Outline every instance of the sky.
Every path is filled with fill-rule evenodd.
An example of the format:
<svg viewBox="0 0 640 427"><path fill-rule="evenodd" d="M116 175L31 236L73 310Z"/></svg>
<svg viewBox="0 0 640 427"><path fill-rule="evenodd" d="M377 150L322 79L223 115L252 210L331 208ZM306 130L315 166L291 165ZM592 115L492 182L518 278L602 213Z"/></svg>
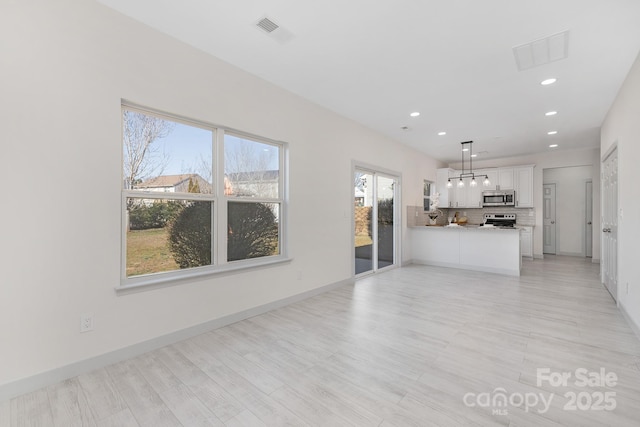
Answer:
<svg viewBox="0 0 640 427"><path fill-rule="evenodd" d="M172 175L190 173L197 173L210 182L212 177L206 175L204 165L210 165L212 160L212 144L213 132L211 131L179 123L173 123L173 128L169 135L154 142L167 163L163 170L161 175ZM227 156L242 152L261 157L268 159L260 163L269 170L278 170L278 162L277 147L241 138L227 134L225 138L225 151Z"/></svg>

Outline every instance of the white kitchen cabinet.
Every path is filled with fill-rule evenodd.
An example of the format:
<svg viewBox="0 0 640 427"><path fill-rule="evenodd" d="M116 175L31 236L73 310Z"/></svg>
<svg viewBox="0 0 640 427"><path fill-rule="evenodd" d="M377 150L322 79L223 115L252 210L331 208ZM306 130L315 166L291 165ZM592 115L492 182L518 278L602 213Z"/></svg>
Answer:
<svg viewBox="0 0 640 427"><path fill-rule="evenodd" d="M471 207L470 204L469 195L471 190L470 187L470 182L471 178L463 178L462 181L466 184L462 187L458 187L459 180L461 179L457 178L451 181L453 185L451 193L453 195L452 200L452 208L464 208ZM456 176L459 176L460 171L456 171Z"/></svg>
<svg viewBox="0 0 640 427"><path fill-rule="evenodd" d="M533 166L520 166L514 168L515 187L514 185L516 202L515 207L520 208L526 208L533 207Z"/></svg>
<svg viewBox="0 0 640 427"><path fill-rule="evenodd" d="M459 187L458 184L460 180L459 177L451 180L453 186L451 190L452 198L452 203L451 207L458 208L466 207L466 202L468 183L468 179L462 179L466 186L462 187ZM456 176L459 176L460 171L455 171Z"/></svg>
<svg viewBox="0 0 640 427"><path fill-rule="evenodd" d="M532 227L525 226L521 226L520 241L521 255L525 257L533 257L533 250Z"/></svg>
<svg viewBox="0 0 640 427"><path fill-rule="evenodd" d="M453 171L452 177L453 176L457 177L451 180L453 186L450 191L450 200L452 208L482 208L482 192L487 188L482 185L484 172L480 171L473 171L476 175L476 187L471 187L471 177L463 177L464 187L458 187L460 171Z"/></svg>
<svg viewBox="0 0 640 427"><path fill-rule="evenodd" d="M455 175L455 170L448 168L442 168L437 170L436 181L436 191L440 194L439 203L439 207L444 208L453 207L451 194L453 189L448 189L447 184L449 177Z"/></svg>
<svg viewBox="0 0 640 427"><path fill-rule="evenodd" d="M468 185L466 197L466 207L471 208L482 208L482 193L483 189L482 182L485 177L476 176L476 184L475 188L470 185L472 179L468 178L464 185Z"/></svg>
<svg viewBox="0 0 640 427"><path fill-rule="evenodd" d="M514 178L514 168L497 168L498 180L499 190L513 190L515 185Z"/></svg>
<svg viewBox="0 0 640 427"><path fill-rule="evenodd" d="M488 170L483 170L482 174L487 175L487 176L490 182L490 186L483 186L483 190L481 191L491 191L496 190L499 183L498 177L498 173L497 169L486 169ZM480 180L480 184L484 181L484 177Z"/></svg>

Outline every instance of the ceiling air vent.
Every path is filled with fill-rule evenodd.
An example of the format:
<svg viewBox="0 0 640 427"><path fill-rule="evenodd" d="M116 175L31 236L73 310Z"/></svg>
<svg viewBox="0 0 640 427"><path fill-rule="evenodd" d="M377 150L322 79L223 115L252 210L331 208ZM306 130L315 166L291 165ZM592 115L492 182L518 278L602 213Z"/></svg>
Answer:
<svg viewBox="0 0 640 427"><path fill-rule="evenodd" d="M567 30L528 43L513 47L513 52L518 69L522 71L553 62L564 59L568 57L568 49L569 31Z"/></svg>
<svg viewBox="0 0 640 427"><path fill-rule="evenodd" d="M293 38L293 34L289 31L278 24L277 24L271 19L267 17L264 17L255 23L256 27L258 28L265 34L271 38L282 44L288 42Z"/></svg>
<svg viewBox="0 0 640 427"><path fill-rule="evenodd" d="M268 18L264 17L266 18L261 19L256 25L263 30L268 33L271 33L279 28L279 26Z"/></svg>

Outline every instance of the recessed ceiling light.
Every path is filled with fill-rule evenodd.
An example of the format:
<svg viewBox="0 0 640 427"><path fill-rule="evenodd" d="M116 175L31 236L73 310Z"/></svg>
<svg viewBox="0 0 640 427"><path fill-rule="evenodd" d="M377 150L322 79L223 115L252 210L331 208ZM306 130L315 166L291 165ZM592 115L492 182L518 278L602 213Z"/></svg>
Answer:
<svg viewBox="0 0 640 427"><path fill-rule="evenodd" d="M446 132L442 131L438 133L438 136L442 136L446 135Z"/></svg>
<svg viewBox="0 0 640 427"><path fill-rule="evenodd" d="M472 154L470 157L474 158L478 156L478 154Z"/></svg>
<svg viewBox="0 0 640 427"><path fill-rule="evenodd" d="M418 112L413 112L409 115L412 117L417 117L421 114Z"/></svg>
<svg viewBox="0 0 640 427"><path fill-rule="evenodd" d="M548 135L554 135L558 133L558 131L550 131L549 130Z"/></svg>
<svg viewBox="0 0 640 427"><path fill-rule="evenodd" d="M554 148L558 147L558 144L553 144L549 145L549 148Z"/></svg>
<svg viewBox="0 0 640 427"><path fill-rule="evenodd" d="M558 80L555 78L548 78L550 79L543 80L541 83L541 85L550 85L556 82Z"/></svg>
<svg viewBox="0 0 640 427"><path fill-rule="evenodd" d="M463 148L462 151L465 152L469 151L469 149L467 148Z"/></svg>
<svg viewBox="0 0 640 427"><path fill-rule="evenodd" d="M557 111L550 111L546 113L545 112L545 116L553 116L557 114Z"/></svg>

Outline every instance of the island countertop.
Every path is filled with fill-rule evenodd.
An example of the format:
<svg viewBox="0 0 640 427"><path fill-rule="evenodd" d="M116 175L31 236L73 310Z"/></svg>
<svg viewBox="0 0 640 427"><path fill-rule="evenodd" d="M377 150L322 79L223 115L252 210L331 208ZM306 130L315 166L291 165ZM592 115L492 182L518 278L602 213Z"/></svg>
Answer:
<svg viewBox="0 0 640 427"><path fill-rule="evenodd" d="M414 226L409 228L411 241L412 261L417 264L422 264L519 276L521 267L520 236L521 228L482 227L466 225L468 226Z"/></svg>

